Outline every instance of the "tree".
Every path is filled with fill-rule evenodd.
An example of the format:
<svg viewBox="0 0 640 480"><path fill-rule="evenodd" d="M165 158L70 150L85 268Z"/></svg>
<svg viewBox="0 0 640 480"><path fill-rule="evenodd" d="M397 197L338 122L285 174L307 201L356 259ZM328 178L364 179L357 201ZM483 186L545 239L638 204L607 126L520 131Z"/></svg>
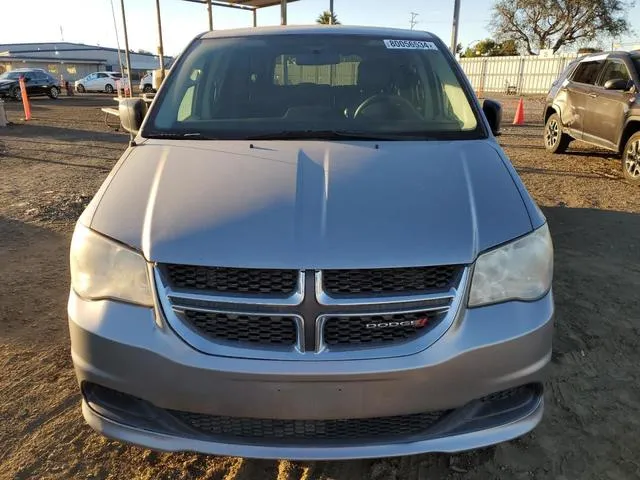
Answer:
<svg viewBox="0 0 640 480"><path fill-rule="evenodd" d="M497 0L492 10L491 28L498 39L511 38L521 44L528 53L534 55L542 49L552 49L554 53L563 47L579 42L593 40L600 36L618 37L631 29L626 15L634 3L623 0Z"/></svg>
<svg viewBox="0 0 640 480"><path fill-rule="evenodd" d="M327 25L330 24L339 25L340 23L334 11L333 16L330 11L327 10L322 13L315 21L319 24L323 24Z"/></svg>
<svg viewBox="0 0 640 480"><path fill-rule="evenodd" d="M486 39L479 42L471 48L467 48L463 56L466 57L489 56L515 56L519 55L516 41L512 39L509 39L502 42L497 42L491 39Z"/></svg>

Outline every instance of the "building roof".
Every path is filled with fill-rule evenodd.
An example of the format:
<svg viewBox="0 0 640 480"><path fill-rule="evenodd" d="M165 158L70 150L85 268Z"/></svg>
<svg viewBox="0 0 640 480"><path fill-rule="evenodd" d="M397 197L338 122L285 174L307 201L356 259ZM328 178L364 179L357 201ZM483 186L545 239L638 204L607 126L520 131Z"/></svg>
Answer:
<svg viewBox="0 0 640 480"><path fill-rule="evenodd" d="M30 53L67 52L93 50L116 52L120 52L124 53L124 49L117 49L117 48L68 42L31 42L27 43L0 44L0 51L6 50L15 52L13 53L26 52ZM153 57L157 57L157 55L150 52L144 52L130 51L131 54ZM165 55L166 60L173 57Z"/></svg>
<svg viewBox="0 0 640 480"><path fill-rule="evenodd" d="M87 59L87 58L82 59L78 58L66 57L63 58L57 57L37 56L21 55L0 55L0 62L5 61L24 61L35 62L64 63L76 63L99 64L106 64L106 59L92 58Z"/></svg>
<svg viewBox="0 0 640 480"><path fill-rule="evenodd" d="M394 38L413 39L417 40L432 39L436 36L426 31L381 27L335 25L317 25L252 27L253 28L231 29L210 31L202 34L200 38L217 38L247 36L276 35L298 34L325 35L364 35L381 37L386 36Z"/></svg>

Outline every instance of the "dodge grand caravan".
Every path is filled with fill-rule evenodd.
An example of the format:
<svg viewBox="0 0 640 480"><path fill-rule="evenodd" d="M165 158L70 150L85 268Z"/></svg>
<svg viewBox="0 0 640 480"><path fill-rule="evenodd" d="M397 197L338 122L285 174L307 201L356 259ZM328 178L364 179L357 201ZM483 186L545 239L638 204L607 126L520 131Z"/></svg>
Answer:
<svg viewBox="0 0 640 480"><path fill-rule="evenodd" d="M265 458L322 459L375 457L473 449L512 439L535 428L543 414L543 383L551 355L554 309L552 291L553 250L547 223L495 139L499 129L500 106L488 100L481 106L452 55L438 38L425 32L371 28L316 26L210 32L197 37L181 55L148 110L139 98L120 102L122 124L133 133L129 147L77 222L70 253L72 285L68 306L72 355L82 394L83 417L96 430L109 437L155 449Z"/></svg>

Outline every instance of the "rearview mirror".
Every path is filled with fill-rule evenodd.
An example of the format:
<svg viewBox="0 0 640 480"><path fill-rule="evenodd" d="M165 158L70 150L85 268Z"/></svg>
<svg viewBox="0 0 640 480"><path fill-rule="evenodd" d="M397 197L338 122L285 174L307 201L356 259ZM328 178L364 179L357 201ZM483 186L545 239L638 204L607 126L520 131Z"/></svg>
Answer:
<svg viewBox="0 0 640 480"><path fill-rule="evenodd" d="M610 79L604 85L605 90L617 90L624 91L629 90L632 84L631 82L623 79Z"/></svg>
<svg viewBox="0 0 640 480"><path fill-rule="evenodd" d="M147 104L140 98L127 98L119 100L119 115L121 123L124 129L132 133L137 134L143 121L147 111Z"/></svg>
<svg viewBox="0 0 640 480"><path fill-rule="evenodd" d="M334 65L340 63L340 58L339 54L331 52L314 51L307 53L299 53L294 56L296 65L320 66L323 65Z"/></svg>
<svg viewBox="0 0 640 480"><path fill-rule="evenodd" d="M487 99L483 101L482 109L485 116L490 126L492 132L494 136L499 136L501 133L502 109L501 104L495 101Z"/></svg>

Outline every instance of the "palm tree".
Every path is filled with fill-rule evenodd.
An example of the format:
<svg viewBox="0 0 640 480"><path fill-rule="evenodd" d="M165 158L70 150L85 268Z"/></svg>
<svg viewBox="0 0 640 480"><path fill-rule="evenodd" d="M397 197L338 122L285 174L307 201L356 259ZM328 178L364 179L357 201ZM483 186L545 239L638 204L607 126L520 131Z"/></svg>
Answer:
<svg viewBox="0 0 640 480"><path fill-rule="evenodd" d="M315 21L319 24L326 24L324 25L332 24L336 25L340 24L340 23L334 11L333 16L330 11L327 10L322 13Z"/></svg>

